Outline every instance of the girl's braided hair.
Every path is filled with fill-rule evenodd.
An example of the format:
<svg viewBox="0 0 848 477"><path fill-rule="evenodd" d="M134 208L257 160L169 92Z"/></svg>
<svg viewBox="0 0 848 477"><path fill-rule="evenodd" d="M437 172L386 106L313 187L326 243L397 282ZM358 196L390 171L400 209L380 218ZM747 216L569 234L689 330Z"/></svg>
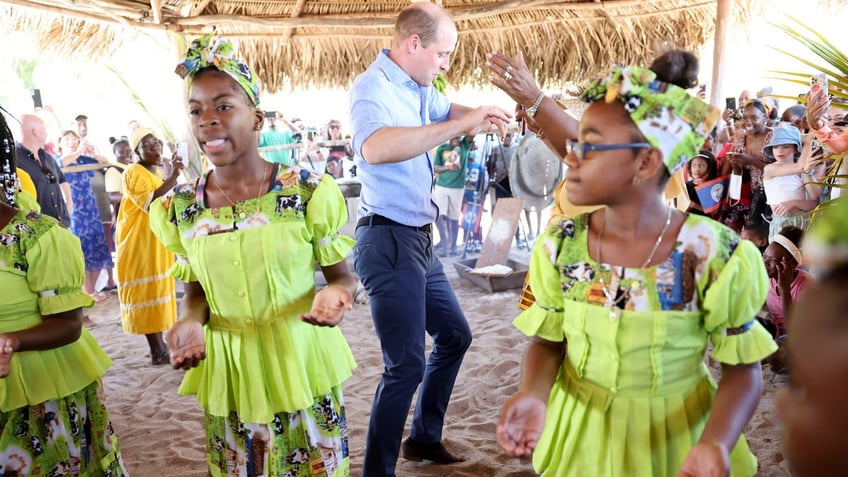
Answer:
<svg viewBox="0 0 848 477"><path fill-rule="evenodd" d="M16 207L15 197L19 187L18 177L16 172L17 168L15 153L15 143L14 138L4 115L0 112L0 188L0 200L11 206Z"/></svg>

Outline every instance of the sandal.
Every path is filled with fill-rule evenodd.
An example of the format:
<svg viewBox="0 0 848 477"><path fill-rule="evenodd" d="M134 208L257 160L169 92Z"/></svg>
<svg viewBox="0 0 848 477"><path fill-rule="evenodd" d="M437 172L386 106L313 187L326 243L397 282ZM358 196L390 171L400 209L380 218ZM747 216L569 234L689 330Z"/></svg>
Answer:
<svg viewBox="0 0 848 477"><path fill-rule="evenodd" d="M95 302L95 303L99 303L104 301L108 299L110 297L100 292L96 292L91 294L90 295Z"/></svg>
<svg viewBox="0 0 848 477"><path fill-rule="evenodd" d="M158 366L168 364L170 363L170 353L168 349L167 349L161 353L152 356L151 361L153 366Z"/></svg>

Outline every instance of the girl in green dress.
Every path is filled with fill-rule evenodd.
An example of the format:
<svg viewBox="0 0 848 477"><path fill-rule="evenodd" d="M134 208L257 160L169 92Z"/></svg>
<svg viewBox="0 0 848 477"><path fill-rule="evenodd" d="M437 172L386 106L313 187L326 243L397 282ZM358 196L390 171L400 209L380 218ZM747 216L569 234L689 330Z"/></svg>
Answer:
<svg viewBox="0 0 848 477"><path fill-rule="evenodd" d="M515 320L515 325L533 339L525 355L519 390L505 403L497 428L498 443L512 456L532 456L535 470L546 476L753 476L757 463L740 433L759 402L761 386L760 361L776 349L771 337L753 318L764 303L769 284L758 250L727 228L708 218L685 214L668 207L661 196L666 181L698 150L720 113L685 90L697 84L697 61L691 54L675 51L658 59L650 70L635 67L617 68L587 89L583 98L590 103L580 122L577 141L568 141L566 186L569 201L576 205L603 205L602 209L557 221L540 237L533 252L529 275L536 302ZM711 342L713 358L722 364L722 377L717 387L702 359Z"/></svg>
<svg viewBox="0 0 848 477"><path fill-rule="evenodd" d="M13 139L4 117L0 115L0 432L0 476L22 475L121 476L127 475L103 399L100 379L112 363L83 325L81 308L93 306L93 299L81 289L85 278L83 255L79 240L53 218L18 208L16 193L18 188Z"/></svg>
<svg viewBox="0 0 848 477"><path fill-rule="evenodd" d="M355 367L353 356L337 324L351 304L357 282L344 263L354 240L337 232L347 219L344 199L332 176L262 160L258 150L258 135L265 117L259 108L258 86L248 67L234 59L232 44L220 38L207 36L194 41L178 70L190 79L189 106L193 135L215 169L157 200L150 207L150 224L157 237L179 258L171 273L186 284L180 319L166 335L173 367L188 370L179 393L196 395L205 412L208 471L210 476L345 476L349 475L348 436L341 385ZM329 285L315 293L314 273L318 261Z"/></svg>

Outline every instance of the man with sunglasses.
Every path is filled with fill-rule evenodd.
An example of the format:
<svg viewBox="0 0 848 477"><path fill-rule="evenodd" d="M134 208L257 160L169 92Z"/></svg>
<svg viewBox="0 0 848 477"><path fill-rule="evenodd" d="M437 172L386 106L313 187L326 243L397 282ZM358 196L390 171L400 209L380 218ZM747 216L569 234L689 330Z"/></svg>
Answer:
<svg viewBox="0 0 848 477"><path fill-rule="evenodd" d="M55 161L44 149L47 138L46 128L43 120L34 114L28 114L21 117L21 129L20 142L16 143L16 155L18 168L22 169L28 173L35 185L37 195L36 199L40 206L42 213L54 217L67 227L71 225L69 210L72 205L70 197L70 187Z"/></svg>

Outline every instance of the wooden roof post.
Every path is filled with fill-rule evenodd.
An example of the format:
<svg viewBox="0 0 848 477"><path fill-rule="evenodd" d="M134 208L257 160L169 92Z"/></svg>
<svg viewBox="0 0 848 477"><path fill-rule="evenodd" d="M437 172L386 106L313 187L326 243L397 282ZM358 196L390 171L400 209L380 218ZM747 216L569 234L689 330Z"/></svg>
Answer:
<svg viewBox="0 0 848 477"><path fill-rule="evenodd" d="M184 158L186 162L185 177L192 179L205 172L206 168L195 140L192 135L190 120L188 113L188 82L180 78L174 72L169 75L172 81L177 81L181 99L181 119L173 132L175 142L186 142L188 146L189 158ZM184 58L188 44L195 35L186 35L177 31L168 31L170 53L174 58L174 67Z"/></svg>
<svg viewBox="0 0 848 477"><path fill-rule="evenodd" d="M733 7L736 0L717 0L716 21L714 51L712 74L712 86L710 89L710 103L715 106L723 107L722 98L726 96L722 83L727 73L726 54L729 50L729 42L733 19Z"/></svg>

